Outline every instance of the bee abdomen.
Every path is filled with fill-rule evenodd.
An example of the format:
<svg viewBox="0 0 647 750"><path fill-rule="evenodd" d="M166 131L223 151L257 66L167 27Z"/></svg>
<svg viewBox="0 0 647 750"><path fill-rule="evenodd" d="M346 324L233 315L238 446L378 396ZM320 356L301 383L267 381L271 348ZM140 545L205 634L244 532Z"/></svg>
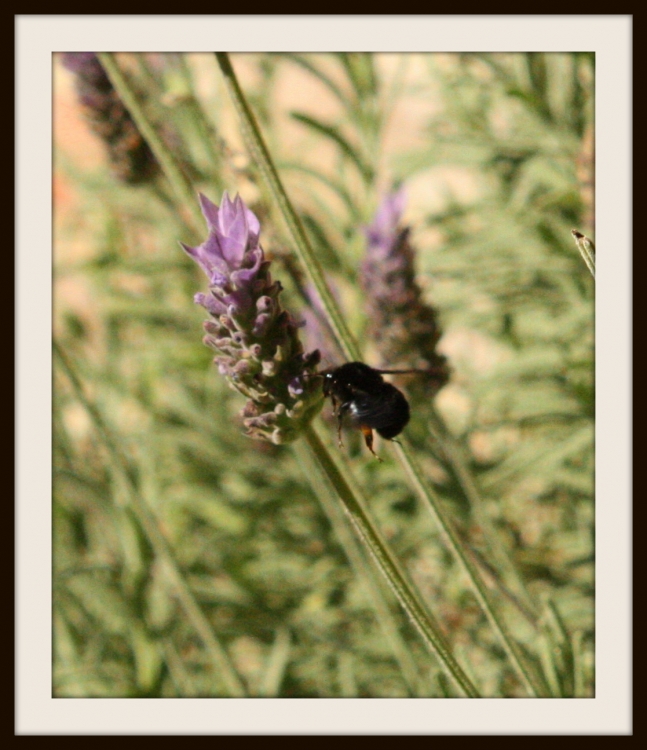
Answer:
<svg viewBox="0 0 647 750"><path fill-rule="evenodd" d="M409 405L403 394L393 386L385 383L380 398L373 404L372 408L364 411L360 420L362 424L376 430L379 435L386 439L391 439L400 434L409 421L410 417Z"/></svg>
<svg viewBox="0 0 647 750"><path fill-rule="evenodd" d="M405 420L403 417L397 425L392 423L386 427L380 428L376 427L376 432L382 437L386 439L392 439L401 433L404 428L409 420L408 414Z"/></svg>

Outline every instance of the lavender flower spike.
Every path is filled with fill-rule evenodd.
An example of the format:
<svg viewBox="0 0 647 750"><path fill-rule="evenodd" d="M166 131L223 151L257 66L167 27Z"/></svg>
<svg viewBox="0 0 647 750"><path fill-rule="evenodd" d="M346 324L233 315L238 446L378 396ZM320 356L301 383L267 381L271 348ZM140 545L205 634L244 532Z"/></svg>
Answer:
<svg viewBox="0 0 647 750"><path fill-rule="evenodd" d="M104 141L112 168L117 178L129 184L145 183L153 179L159 170L159 166L153 154L118 95L96 54L92 52L72 52L63 54L62 64L75 75L76 88L80 103L92 130Z"/></svg>
<svg viewBox="0 0 647 750"><path fill-rule="evenodd" d="M423 300L422 291L415 280L414 251L409 241L410 228L402 227L401 220L405 205L405 193L401 189L386 195L378 209L371 225L366 228L367 248L361 278L368 300L369 334L376 342L385 366L408 366L427 370L429 374L424 385L426 394L432 397L449 381L450 370L445 357L435 350L441 334L437 310Z"/></svg>
<svg viewBox="0 0 647 750"><path fill-rule="evenodd" d="M297 333L297 325L289 313L281 308L279 297L282 288L280 282L271 280L268 262L259 243L260 223L238 195L232 202L226 192L219 207L200 194L201 207L209 229L208 238L196 248L180 243L185 251L199 264L209 280L209 294L196 294L194 300L208 311L211 317L203 324L206 331L204 343L218 352L215 362L232 387L249 398L242 412L246 435L280 444L293 441L323 406L322 378L315 371L321 357L318 350L305 354Z"/></svg>

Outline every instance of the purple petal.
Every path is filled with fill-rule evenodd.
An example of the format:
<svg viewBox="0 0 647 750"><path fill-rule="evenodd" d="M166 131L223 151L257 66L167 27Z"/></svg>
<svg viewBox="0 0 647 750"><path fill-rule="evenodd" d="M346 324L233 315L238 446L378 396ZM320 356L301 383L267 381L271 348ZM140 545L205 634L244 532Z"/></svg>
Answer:
<svg viewBox="0 0 647 750"><path fill-rule="evenodd" d="M193 247L180 243L184 251L198 263L210 280L215 272L221 273L226 273L228 269L227 265L222 257L221 248L215 235L210 234L207 240L197 247Z"/></svg>
<svg viewBox="0 0 647 750"><path fill-rule="evenodd" d="M231 280L238 288L251 286L260 268L261 263L263 260L263 254L261 248L256 249L247 255L255 260L252 268L242 268L231 273Z"/></svg>
<svg viewBox="0 0 647 750"><path fill-rule="evenodd" d="M235 290L227 294L222 295L221 299L227 306L227 313L231 316L244 316L246 312L253 307L252 299L247 290L243 288Z"/></svg>
<svg viewBox="0 0 647 750"><path fill-rule="evenodd" d="M202 212L210 231L216 231L218 227L218 222L219 210L217 205L210 201L207 197L200 193L199 198Z"/></svg>
<svg viewBox="0 0 647 750"><path fill-rule="evenodd" d="M218 229L222 234L228 234L228 226L231 224L235 217L235 209L234 204L229 197L228 193L225 191L220 205Z"/></svg>
<svg viewBox="0 0 647 750"><path fill-rule="evenodd" d="M210 276L215 268L223 270L240 268L246 253L256 248L260 231L260 224L257 218L245 204L238 194L233 202L225 191L220 208L202 194L199 194L201 209L210 231L208 240L197 248L188 251Z"/></svg>
<svg viewBox="0 0 647 750"><path fill-rule="evenodd" d="M219 231L225 236L233 238L239 242L246 243L247 235L247 228L244 204L238 194L232 203L228 196L225 192L221 205L219 215Z"/></svg>
<svg viewBox="0 0 647 750"><path fill-rule="evenodd" d="M240 268L244 257L247 246L245 240L241 241L238 237L219 235L218 237L220 249L224 260L230 269L235 269Z"/></svg>
<svg viewBox="0 0 647 750"><path fill-rule="evenodd" d="M248 246L249 233L247 223L245 207L240 196L237 196L233 204L225 193L219 214L219 233L221 237L221 245L224 257L230 265L237 268L241 265L243 257Z"/></svg>
<svg viewBox="0 0 647 750"><path fill-rule="evenodd" d="M379 244L384 243L390 244L394 239L406 204L406 196L404 190L401 189L396 192L388 194L383 198L374 216L373 221L365 230L367 237L371 243Z"/></svg>
<svg viewBox="0 0 647 750"><path fill-rule="evenodd" d="M215 316L219 316L227 311L226 305L214 298L211 294L208 295L200 293L194 294L194 302L202 306L210 313Z"/></svg>
<svg viewBox="0 0 647 750"><path fill-rule="evenodd" d="M210 285L216 287L220 288L224 288L228 284L229 280L228 276L217 271L213 271L210 277Z"/></svg>
<svg viewBox="0 0 647 750"><path fill-rule="evenodd" d="M253 245L257 244L260 233L260 222L254 213L246 206L244 206L249 235L249 244Z"/></svg>

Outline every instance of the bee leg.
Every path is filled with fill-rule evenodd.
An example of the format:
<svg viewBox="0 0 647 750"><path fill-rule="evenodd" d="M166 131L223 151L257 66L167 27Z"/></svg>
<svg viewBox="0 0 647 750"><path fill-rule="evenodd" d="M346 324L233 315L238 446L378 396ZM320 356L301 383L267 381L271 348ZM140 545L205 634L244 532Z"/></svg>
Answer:
<svg viewBox="0 0 647 750"><path fill-rule="evenodd" d="M343 419L344 414L348 411L349 405L348 401L347 403L340 404L338 408L336 408L336 415L338 419L338 427L337 431L338 435L338 445L341 449L343 446L341 434Z"/></svg>
<svg viewBox="0 0 647 750"><path fill-rule="evenodd" d="M384 461L374 452L373 447L373 433L371 428L363 425L360 428L360 429L364 437L366 445L370 451L376 458L380 462Z"/></svg>
<svg viewBox="0 0 647 750"><path fill-rule="evenodd" d="M341 449L342 445L341 434L343 411L342 413L342 405L338 405L338 403L334 396L331 393L331 400L333 408L333 414L338 420L338 445Z"/></svg>
<svg viewBox="0 0 647 750"><path fill-rule="evenodd" d="M342 416L343 416L341 412L338 412L337 417L338 415L338 425L337 429L338 439L338 445L340 448L343 447L342 439L341 435L342 423Z"/></svg>

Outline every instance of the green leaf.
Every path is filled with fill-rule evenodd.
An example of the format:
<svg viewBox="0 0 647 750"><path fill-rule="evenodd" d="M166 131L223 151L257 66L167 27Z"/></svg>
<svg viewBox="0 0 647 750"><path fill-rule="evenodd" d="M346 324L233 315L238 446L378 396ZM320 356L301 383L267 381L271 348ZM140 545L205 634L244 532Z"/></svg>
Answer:
<svg viewBox="0 0 647 750"><path fill-rule="evenodd" d="M320 135L322 135L335 143L343 154L355 165L365 182L371 182L374 176L373 168L365 162L358 152L358 149L352 146L350 142L343 136L337 127L323 122L309 115L295 111L289 113L293 119L304 124Z"/></svg>

